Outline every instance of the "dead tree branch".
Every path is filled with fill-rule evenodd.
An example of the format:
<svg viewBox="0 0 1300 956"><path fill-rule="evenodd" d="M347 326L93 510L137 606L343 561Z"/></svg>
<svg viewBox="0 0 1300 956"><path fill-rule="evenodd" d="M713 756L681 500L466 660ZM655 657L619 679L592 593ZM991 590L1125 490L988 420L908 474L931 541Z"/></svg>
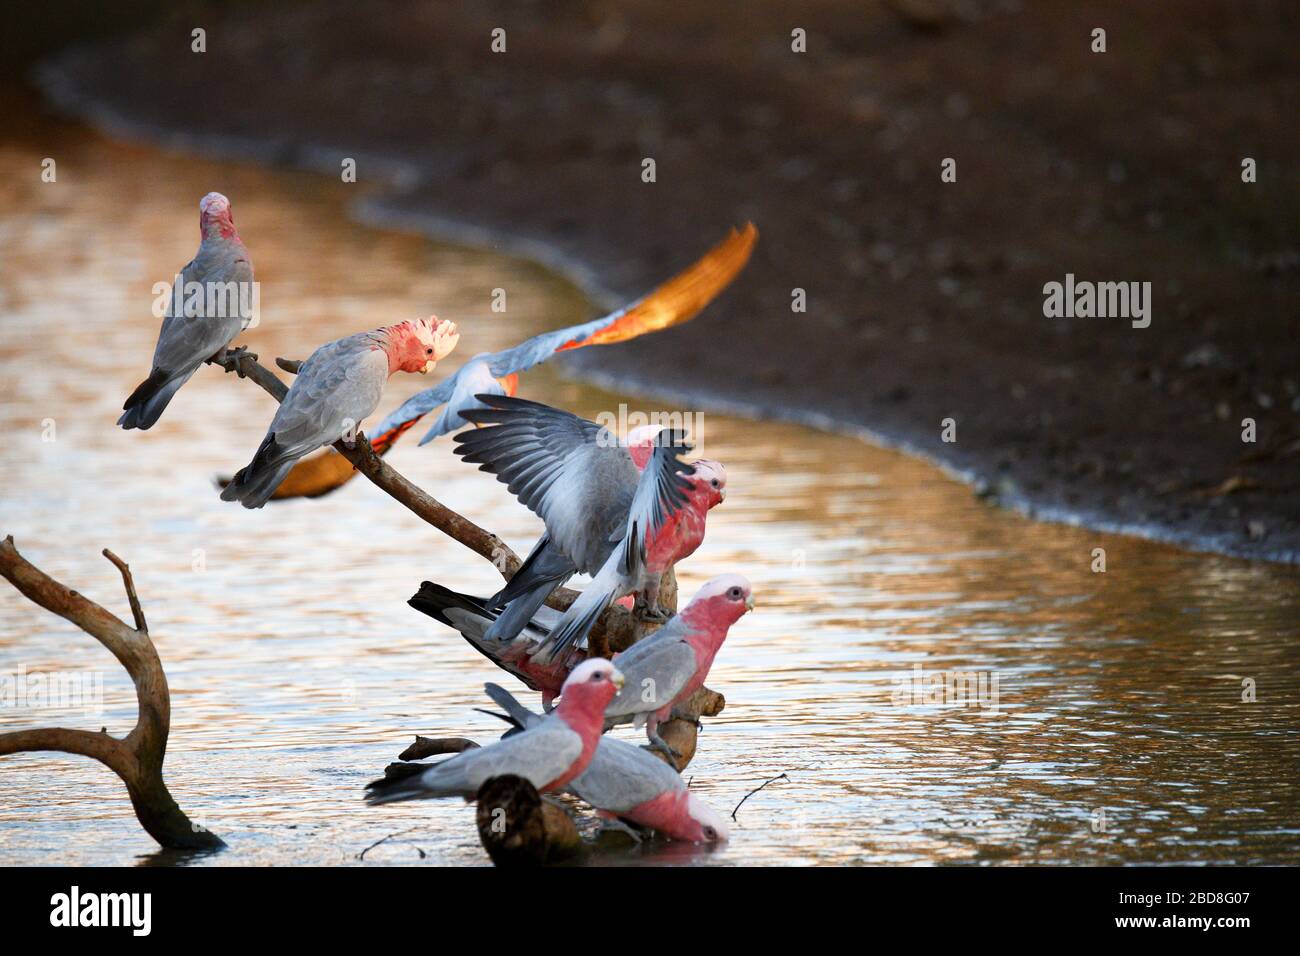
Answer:
<svg viewBox="0 0 1300 956"><path fill-rule="evenodd" d="M170 700L166 678L155 647L148 634L143 612L127 564L105 548L104 555L120 570L136 625L134 629L100 606L52 578L22 557L9 536L0 543L0 573L24 596L54 614L68 620L99 641L121 663L136 686L138 706L137 724L124 739L107 734L61 728L44 728L0 734L0 755L23 752L54 751L89 757L103 763L124 781L141 826L164 848L211 849L225 845L217 836L190 821L169 793L162 775L170 724Z"/></svg>

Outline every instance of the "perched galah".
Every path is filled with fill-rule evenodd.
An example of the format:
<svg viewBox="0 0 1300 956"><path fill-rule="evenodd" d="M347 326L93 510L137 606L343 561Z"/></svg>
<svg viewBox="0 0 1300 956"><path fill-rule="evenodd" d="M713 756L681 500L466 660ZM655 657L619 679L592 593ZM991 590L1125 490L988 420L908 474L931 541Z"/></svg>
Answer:
<svg viewBox="0 0 1300 956"><path fill-rule="evenodd" d="M549 632L562 616L561 612L545 606L538 608L529 622L509 640L498 641L485 636L499 614L488 607L488 599L458 593L433 582L425 581L407 604L460 633L472 646L499 667L515 676L531 689L541 692L544 709L549 712L571 670L585 659L585 653L576 647L561 655L539 654L547 647Z"/></svg>
<svg viewBox="0 0 1300 956"><path fill-rule="evenodd" d="M303 363L250 464L236 474L221 493L222 500L239 501L247 508L261 508L298 459L316 449L356 434L361 421L376 409L388 377L398 371L426 373L455 348L459 336L454 323L432 316L346 337L321 346Z"/></svg>
<svg viewBox="0 0 1300 956"><path fill-rule="evenodd" d="M235 228L229 200L220 193L210 192L199 203L201 242L197 253L176 278L155 349L150 375L128 396L117 424L126 429L147 429L154 425L176 392L206 360L222 356L230 344L252 321L253 273L251 258Z"/></svg>
<svg viewBox="0 0 1300 956"><path fill-rule="evenodd" d="M648 739L655 748L674 758L679 756L658 734L657 725L671 718L674 707L683 703L703 685L716 655L733 624L755 605L749 580L738 574L724 574L710 580L697 592L688 605L661 628L614 657L628 683L606 710L606 727L631 722L638 726L644 721Z"/></svg>
<svg viewBox="0 0 1300 956"><path fill-rule="evenodd" d="M621 819L652 829L670 839L701 843L725 842L729 836L729 828L724 818L697 795L690 792L679 773L644 749L605 735L600 740L588 768L568 784L568 790L595 808L601 817L608 820ZM505 711L505 717L519 730L524 730L546 719L521 705L507 690L489 682L485 688L493 701Z"/></svg>
<svg viewBox="0 0 1300 956"><path fill-rule="evenodd" d="M546 523L546 532L505 587L488 602L490 608L506 608L489 629L489 640L510 640L524 628L553 591L579 571L595 576L618 549L627 531L643 472L637 467L643 456L659 455L659 465L642 463L648 483L635 516L639 537L644 537L644 593L639 593L638 614L662 618L656 606L659 575L695 551L704 538L707 511L725 498L725 471L718 463L701 460L688 465L676 458L681 448L679 434L660 431L644 446L628 446L598 424L545 405L516 398L483 394L478 397L488 408L464 411L465 418L484 427L457 434L455 453L493 474Z"/></svg>
<svg viewBox="0 0 1300 956"><path fill-rule="evenodd" d="M464 425L463 410L482 406L475 397L481 393L515 395L519 374L563 352L588 346L614 344L691 320L725 288L747 263L758 234L751 222L742 229L735 230L697 262L634 303L595 320L541 334L511 348L493 353L479 353L440 384L416 394L369 431L372 447L381 455L420 419L443 405L447 406L422 439L422 444ZM357 473L348 461L329 448L325 452L297 464L275 498L323 495L346 482Z"/></svg>
<svg viewBox="0 0 1300 956"><path fill-rule="evenodd" d="M625 682L621 672L609 661L597 658L582 662L565 681L561 703L542 720L522 732L485 747L468 750L432 766L416 764L368 784L366 800L372 804L457 795L471 800L486 780L507 774L527 779L539 792L560 790L587 768L602 734L604 710Z"/></svg>

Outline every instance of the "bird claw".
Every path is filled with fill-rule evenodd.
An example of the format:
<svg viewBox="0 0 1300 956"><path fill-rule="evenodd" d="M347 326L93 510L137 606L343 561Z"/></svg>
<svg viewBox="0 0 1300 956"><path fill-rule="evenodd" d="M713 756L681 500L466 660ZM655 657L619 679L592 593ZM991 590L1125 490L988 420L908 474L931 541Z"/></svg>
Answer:
<svg viewBox="0 0 1300 956"><path fill-rule="evenodd" d="M635 617L641 622L663 624L672 616L670 612L658 606L652 606L641 605L639 606L634 606L633 612Z"/></svg>
<svg viewBox="0 0 1300 956"><path fill-rule="evenodd" d="M220 364L222 364L227 372L234 371L240 379L245 379L248 375L244 367L245 361L257 362L259 355L250 352L246 345L235 349L226 349L220 360Z"/></svg>
<svg viewBox="0 0 1300 956"><path fill-rule="evenodd" d="M656 733L649 735L650 748L658 751L664 754L674 761L681 759L682 754L676 750Z"/></svg>

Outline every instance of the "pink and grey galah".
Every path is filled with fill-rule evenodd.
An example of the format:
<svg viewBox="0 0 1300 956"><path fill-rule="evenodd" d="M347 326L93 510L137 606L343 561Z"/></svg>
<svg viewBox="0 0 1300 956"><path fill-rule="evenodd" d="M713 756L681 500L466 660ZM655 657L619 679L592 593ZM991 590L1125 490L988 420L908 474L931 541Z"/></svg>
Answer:
<svg viewBox="0 0 1300 956"><path fill-rule="evenodd" d="M459 337L455 323L432 316L346 337L319 347L300 367L296 378L277 411L265 437L249 465L237 472L221 493L222 500L241 502L247 508L261 508L298 459L318 448L355 435L362 421L376 410L387 379L397 371L426 373L454 349Z"/></svg>
<svg viewBox="0 0 1300 956"><path fill-rule="evenodd" d="M715 657L734 623L754 606L752 587L747 579L738 574L724 574L710 580L699 590L686 607L659 629L614 657L616 664L624 673L627 683L606 710L606 727L628 722L639 726L644 722L648 739L655 748L675 759L679 756L657 733L657 725L671 718L674 708L685 702L704 684Z"/></svg>
<svg viewBox="0 0 1300 956"><path fill-rule="evenodd" d="M466 751L434 765L411 764L368 785L366 800L372 804L458 795L471 800L488 779L509 774L528 780L539 792L561 790L587 769L602 734L605 709L625 682L621 672L609 661L598 658L582 662L569 676L564 685L562 702L551 713L524 731L487 746Z"/></svg>
<svg viewBox="0 0 1300 956"><path fill-rule="evenodd" d="M637 444L622 442L607 429L568 412L516 398L483 394L476 397L487 408L463 410L463 417L481 427L456 435L456 453L496 477L546 524L546 532L505 587L488 601L490 608L505 608L489 629L488 638L507 642L517 635L556 589L579 571L596 576L613 557L616 571L621 570L620 547L632 527L636 528L628 573L610 574L610 586L592 596L592 604L635 590L637 614L657 620L667 616L656 607L661 574L694 551L704 539L707 511L725 498L726 473L719 463L702 460L687 464L678 457L685 449L679 432L642 433ZM567 643L581 645L586 632L576 627Z"/></svg>
<svg viewBox="0 0 1300 956"><path fill-rule="evenodd" d="M204 362L223 355L232 341L252 322L253 270L251 258L235 229L230 201L223 195L214 191L203 197L199 205L201 242L197 253L176 278L157 341L150 374L127 398L117 424L126 429L148 429L155 424L174 395Z"/></svg>
<svg viewBox="0 0 1300 956"><path fill-rule="evenodd" d="M600 740L588 768L568 783L567 790L592 806L604 819L628 821L654 830L670 839L701 843L718 843L728 840L729 829L725 819L697 795L689 791L685 782L677 771L645 750L605 735ZM545 718L520 704L509 692L490 682L485 688L493 701L505 711L505 717L519 730L534 726Z"/></svg>

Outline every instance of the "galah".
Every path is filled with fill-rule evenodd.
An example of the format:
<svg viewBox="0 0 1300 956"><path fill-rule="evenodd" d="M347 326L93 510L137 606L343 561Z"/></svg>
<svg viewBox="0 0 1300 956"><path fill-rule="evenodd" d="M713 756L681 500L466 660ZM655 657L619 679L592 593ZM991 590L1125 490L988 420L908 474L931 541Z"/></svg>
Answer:
<svg viewBox="0 0 1300 956"><path fill-rule="evenodd" d="M197 253L177 276L157 341L150 374L127 398L117 424L126 429L148 429L154 425L178 390L205 361L222 356L230 344L252 321L251 303L253 276L252 261L235 228L229 200L220 193L210 192L199 203L201 242ZM213 313L208 315L209 302Z"/></svg>
<svg viewBox="0 0 1300 956"><path fill-rule="evenodd" d="M458 795L471 800L489 778L510 774L527 780L540 792L560 790L587 768L602 734L604 710L624 683L622 673L608 660L594 658L577 666L565 681L561 703L547 716L524 731L487 746L466 751L432 766L413 764L368 785L366 800L372 804Z"/></svg>
<svg viewBox="0 0 1300 956"><path fill-rule="evenodd" d="M515 395L520 374L562 352L589 346L614 344L691 320L725 288L747 263L758 234L751 222L734 231L696 263L634 303L595 320L541 334L511 348L493 353L479 353L440 384L416 394L370 430L370 444L381 455L424 416L445 405L442 412L421 440L422 444L464 425L464 410L481 407L477 394ZM348 461L331 449L297 464L275 498L324 495L352 478L356 472Z"/></svg>
<svg viewBox="0 0 1300 956"><path fill-rule="evenodd" d="M491 608L505 607L486 635L493 640L510 640L522 630L549 596L579 570L595 576L618 549L634 517L646 551L637 612L656 618L659 575L694 551L704 539L707 511L725 498L725 471L719 463L702 460L687 465L677 457L682 449L679 434L662 431L649 439L650 445L630 447L601 426L564 411L517 398L483 394L478 397L488 408L464 411L464 417L483 427L455 435L456 453L496 476L546 524L546 531L510 581L488 602ZM632 512L643 473L648 481L634 516ZM651 461L640 470L637 463L648 450Z"/></svg>
<svg viewBox="0 0 1300 956"><path fill-rule="evenodd" d="M690 792L678 771L641 748L608 736L602 736L586 770L569 782L567 789L597 810L602 818L626 820L654 830L670 839L701 843L725 842L729 837L729 828L724 818L697 795ZM489 682L486 686L487 693L516 728L524 730L546 719L521 705L507 690Z"/></svg>
<svg viewBox="0 0 1300 956"><path fill-rule="evenodd" d="M658 734L657 725L671 718L674 708L683 703L703 685L716 655L733 624L755 605L749 580L738 574L725 574L709 580L696 594L687 606L658 630L637 642L614 658L628 682L606 710L606 727L631 722L638 726L644 721L648 739L653 747L674 758L679 756Z"/></svg>
<svg viewBox="0 0 1300 956"><path fill-rule="evenodd" d="M261 508L299 458L314 450L354 434L362 421L377 408L386 380L397 371L426 373L454 349L459 337L454 323L433 316L345 337L320 347L303 363L250 464L235 474L220 495L223 500L240 502L247 508Z"/></svg>
<svg viewBox="0 0 1300 956"><path fill-rule="evenodd" d="M532 618L516 635L505 641L489 639L487 633L498 614L488 606L488 599L458 593L433 582L425 581L407 604L460 633L469 644L499 667L515 676L531 689L541 692L543 708L549 712L570 671L585 659L585 653L576 647L561 655L544 655L540 653L548 644L549 633L563 613L542 605Z"/></svg>

